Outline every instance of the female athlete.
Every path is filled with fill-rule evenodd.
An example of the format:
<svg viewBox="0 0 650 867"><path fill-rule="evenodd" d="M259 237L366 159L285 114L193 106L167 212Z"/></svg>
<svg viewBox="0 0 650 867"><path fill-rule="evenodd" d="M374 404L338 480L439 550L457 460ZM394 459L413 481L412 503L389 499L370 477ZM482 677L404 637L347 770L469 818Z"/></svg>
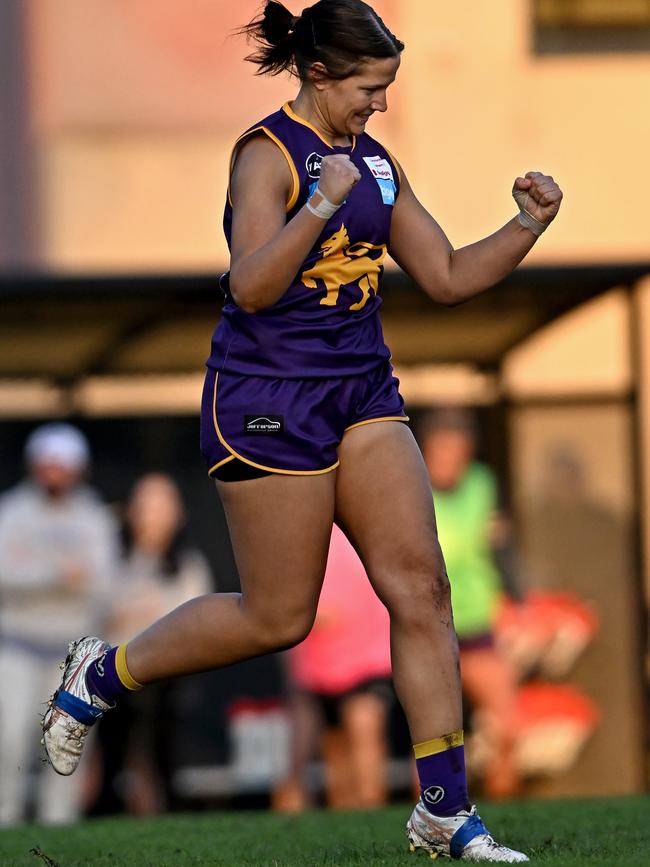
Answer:
<svg viewBox="0 0 650 867"><path fill-rule="evenodd" d="M364 130L373 113L387 111L387 90L396 77L403 47L368 4L357 0L320 0L296 18L278 2L268 2L261 17L243 29L259 43L251 59L262 73L294 72L301 84L296 98L246 131L235 143L224 225L231 252L230 272L221 280L226 300L209 359L202 409L202 449L225 509L241 581L242 594L209 594L186 603L117 649L94 637L72 642L61 683L44 718L44 742L49 759L58 773L69 774L77 767L88 727L124 694L158 680L222 666L298 643L309 632L315 613L334 519L355 546L376 592L390 613L394 683L409 723L423 793L406 826L411 847L472 862L525 861L527 856L494 842L468 799L465 773L458 658L445 565L438 543L427 471L408 425L380 327L378 283L388 253L433 300L454 306L500 281L515 268L558 212L562 193L552 178L535 171L516 179L513 191L520 213L489 237L457 251L418 200L397 160Z"/></svg>

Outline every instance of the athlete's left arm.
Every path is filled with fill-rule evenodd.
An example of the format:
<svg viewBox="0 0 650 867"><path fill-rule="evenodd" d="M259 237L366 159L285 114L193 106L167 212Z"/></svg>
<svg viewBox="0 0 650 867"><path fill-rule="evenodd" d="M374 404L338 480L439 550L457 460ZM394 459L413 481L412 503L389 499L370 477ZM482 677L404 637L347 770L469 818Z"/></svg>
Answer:
<svg viewBox="0 0 650 867"><path fill-rule="evenodd" d="M406 177L402 171L400 190L393 211L389 247L390 254L401 268L433 299L446 305L454 305L469 299L497 283L515 269L534 245L538 237L521 224L517 216L492 235L465 247L455 250L439 225L417 199ZM539 222L547 224L557 215L562 198L562 192L553 179L538 172L529 172L525 177L516 179L514 189L527 193L526 210Z"/></svg>

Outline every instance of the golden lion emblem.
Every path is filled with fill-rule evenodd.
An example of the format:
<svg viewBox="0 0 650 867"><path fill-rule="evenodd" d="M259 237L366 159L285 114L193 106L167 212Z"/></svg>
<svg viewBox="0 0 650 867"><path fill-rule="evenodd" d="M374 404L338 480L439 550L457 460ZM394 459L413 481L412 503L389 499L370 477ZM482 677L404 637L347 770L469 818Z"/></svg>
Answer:
<svg viewBox="0 0 650 867"><path fill-rule="evenodd" d="M379 280L387 250L386 245L375 245L365 242L359 242L351 245L347 230L343 224L340 229L324 242L321 247L323 254L313 267L303 272L300 279L306 288L317 288L319 279L325 285L326 295L319 303L328 306L336 306L342 285L356 284L362 293L360 300L350 306L349 310L358 310L364 307L371 292L377 293Z"/></svg>

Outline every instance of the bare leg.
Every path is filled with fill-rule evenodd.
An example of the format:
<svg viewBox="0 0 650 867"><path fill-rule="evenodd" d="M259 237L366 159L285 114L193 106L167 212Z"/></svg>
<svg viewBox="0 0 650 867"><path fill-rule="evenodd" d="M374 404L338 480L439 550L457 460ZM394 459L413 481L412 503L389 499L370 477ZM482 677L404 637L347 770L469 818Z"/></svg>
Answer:
<svg viewBox="0 0 650 867"><path fill-rule="evenodd" d="M335 473L307 477L273 475L253 480L217 484L225 509L242 588L241 594L214 594L193 599L162 618L128 644L127 660L130 672L137 682L146 684L160 679L219 667L297 643L307 634L312 625L324 573L333 518Z"/></svg>
<svg viewBox="0 0 650 867"><path fill-rule="evenodd" d="M379 807L387 802L387 758L386 725L387 709L385 700L368 692L350 696L343 701L342 712L342 720L349 750L348 762L353 778L353 806L364 809Z"/></svg>
<svg viewBox="0 0 650 867"><path fill-rule="evenodd" d="M335 809L350 809L354 807L354 795L353 774L349 764L349 744L346 729L340 725L328 726L323 729L321 741L325 776L326 802L328 807Z"/></svg>
<svg viewBox="0 0 650 867"><path fill-rule="evenodd" d="M433 501L424 462L409 428L401 422L381 422L353 428L345 436L339 450L340 463L336 493L337 519L357 550L376 591L390 612L393 673L396 690L408 720L413 743L422 742L463 728L457 642L452 621L449 585L436 533Z"/></svg>
<svg viewBox="0 0 650 867"><path fill-rule="evenodd" d="M277 786L272 794L272 803L273 809L283 812L298 813L311 806L311 797L306 785L305 775L308 764L313 754L316 743L319 739L322 722L312 695L301 691L295 691L290 697L289 704L291 723L291 745L290 764L287 775Z"/></svg>
<svg viewBox="0 0 650 867"><path fill-rule="evenodd" d="M461 668L463 688L482 718L492 754L485 771L484 789L487 795L494 799L505 799L515 797L519 788L519 779L514 760L514 725L516 706L516 685L508 665L495 648L468 649L461 652Z"/></svg>

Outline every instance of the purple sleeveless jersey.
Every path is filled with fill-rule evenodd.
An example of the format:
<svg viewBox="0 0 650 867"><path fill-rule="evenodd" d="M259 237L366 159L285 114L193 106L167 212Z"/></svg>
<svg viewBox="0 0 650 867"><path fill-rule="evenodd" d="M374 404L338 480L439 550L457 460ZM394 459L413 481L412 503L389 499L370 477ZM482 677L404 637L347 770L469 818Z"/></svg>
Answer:
<svg viewBox="0 0 650 867"><path fill-rule="evenodd" d="M393 206L399 189L399 171L389 152L367 134L354 138L351 147L331 147L311 124L294 114L289 103L246 131L235 143L235 150L252 135L265 134L280 147L290 167L293 183L286 211L289 221L305 204L317 184L324 155L347 153L362 175L337 213L330 219L288 289L274 305L251 315L237 306L228 290L228 274L220 279L226 298L220 323L214 333L208 366L218 371L254 376L297 379L341 377L367 373L391 357L384 343L379 314L378 287L387 250ZM229 246L231 241L232 207L229 198L224 213L224 230Z"/></svg>

